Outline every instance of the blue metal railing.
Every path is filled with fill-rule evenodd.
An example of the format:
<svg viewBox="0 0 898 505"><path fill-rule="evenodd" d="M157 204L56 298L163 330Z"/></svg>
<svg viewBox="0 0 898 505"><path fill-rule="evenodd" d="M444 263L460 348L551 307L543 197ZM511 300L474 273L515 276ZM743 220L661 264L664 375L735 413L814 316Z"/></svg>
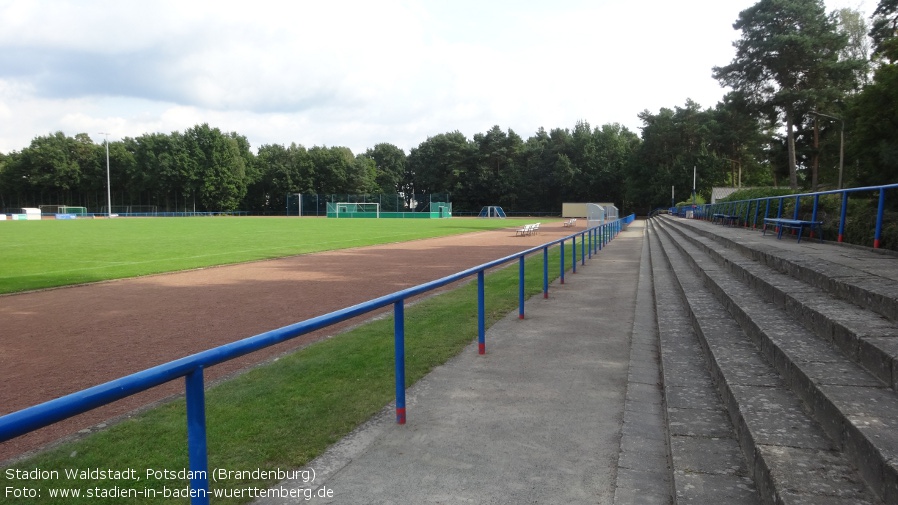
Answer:
<svg viewBox="0 0 898 505"><path fill-rule="evenodd" d="M563 238L432 281L310 319L201 352L0 417L0 442L5 441L179 378L185 377L189 466L192 477L190 485L193 504L207 504L209 493L204 386L203 372L206 368L390 305L394 308L394 332L397 423L404 424L406 419L405 384L404 304L407 299L475 275L478 281L478 353L485 354L485 270L516 260L519 264L519 318L524 319L525 290L524 285L524 257L539 251L543 252L543 295L548 298L548 248L560 245L560 277L563 284L566 265L564 255L565 243L571 240L573 255L571 267L576 272L577 255L576 238L581 237L581 261L585 264L585 252L589 247L589 256L601 249L635 219L635 214L624 218L569 235Z"/></svg>
<svg viewBox="0 0 898 505"><path fill-rule="evenodd" d="M898 188L898 184L853 188L818 192L766 197L745 200L721 202L696 206L694 218L710 219L714 214L724 214L740 216L745 226L755 228L764 223L764 219L771 217L771 210L775 212L775 218L783 218L784 202L794 199L794 209L792 219L799 219L802 198L812 198L811 221L818 221L819 198L824 195L841 195L841 204L839 216L837 242L843 242L847 217L849 194L864 192L879 192L874 235L873 248L880 248L883 227L886 191ZM671 207L670 213L683 217L692 206ZM775 202L775 209L771 209L771 202Z"/></svg>

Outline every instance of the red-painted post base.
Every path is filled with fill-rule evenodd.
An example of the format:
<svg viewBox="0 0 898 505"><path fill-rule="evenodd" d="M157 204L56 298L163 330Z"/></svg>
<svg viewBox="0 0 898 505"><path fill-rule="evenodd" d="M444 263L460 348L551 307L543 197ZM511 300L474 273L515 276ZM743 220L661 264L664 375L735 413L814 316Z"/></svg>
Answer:
<svg viewBox="0 0 898 505"><path fill-rule="evenodd" d="M876 249L880 248L880 241L879 239L875 239L874 242L874 246L872 246Z"/></svg>
<svg viewBox="0 0 898 505"><path fill-rule="evenodd" d="M842 243L843 241L843 235L839 234L837 239L838 243Z"/></svg>
<svg viewBox="0 0 898 505"><path fill-rule="evenodd" d="M548 291L544 291L544 299L548 299L549 297Z"/></svg>
<svg viewBox="0 0 898 505"><path fill-rule="evenodd" d="M482 355L485 354L485 344L481 343L479 343L478 346L478 353Z"/></svg>
<svg viewBox="0 0 898 505"><path fill-rule="evenodd" d="M406 424L406 410L403 406L403 408L397 408L396 411L396 418L397 424Z"/></svg>

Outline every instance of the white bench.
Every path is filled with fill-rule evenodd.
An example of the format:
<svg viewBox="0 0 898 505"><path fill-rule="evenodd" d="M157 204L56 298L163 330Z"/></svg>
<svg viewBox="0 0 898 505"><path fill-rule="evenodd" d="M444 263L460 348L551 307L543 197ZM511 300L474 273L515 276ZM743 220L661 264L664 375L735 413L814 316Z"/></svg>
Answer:
<svg viewBox="0 0 898 505"><path fill-rule="evenodd" d="M577 219L576 218L573 218L563 223L564 228L565 227L575 227Z"/></svg>
<svg viewBox="0 0 898 505"><path fill-rule="evenodd" d="M530 224L528 224L523 226L523 227L516 230L516 236L522 236L529 235L533 232L532 231L534 225Z"/></svg>
<svg viewBox="0 0 898 505"><path fill-rule="evenodd" d="M525 236L532 235L538 233L538 228L539 230L540 223L536 223L532 224L528 224L516 230L516 236Z"/></svg>

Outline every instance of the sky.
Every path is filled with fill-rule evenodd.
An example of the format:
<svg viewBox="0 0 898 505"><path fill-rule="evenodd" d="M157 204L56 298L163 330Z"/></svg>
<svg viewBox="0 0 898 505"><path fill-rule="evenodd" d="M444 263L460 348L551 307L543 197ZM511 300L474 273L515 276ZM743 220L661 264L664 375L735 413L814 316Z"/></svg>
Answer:
<svg viewBox="0 0 898 505"><path fill-rule="evenodd" d="M457 130L470 138L497 125L528 139L540 128L571 128L580 120L596 127L616 122L640 134L639 112L683 106L689 98L706 108L713 107L726 92L712 76L712 67L727 65L735 54L732 44L740 35L731 26L753 0L337 0L320 1L88 0L0 0L0 153L26 148L35 137L61 131L70 136L85 132L99 144L107 136L112 141L148 133L182 131L201 123L246 136L254 151L264 144L349 147L356 155L384 141L408 151L432 136ZM850 7L871 15L877 0L826 0L827 10Z"/></svg>

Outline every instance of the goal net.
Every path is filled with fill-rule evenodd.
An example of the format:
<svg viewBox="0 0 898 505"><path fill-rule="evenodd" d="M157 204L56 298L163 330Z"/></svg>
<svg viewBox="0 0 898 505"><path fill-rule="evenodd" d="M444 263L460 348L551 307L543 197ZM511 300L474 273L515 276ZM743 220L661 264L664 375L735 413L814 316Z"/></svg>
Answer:
<svg viewBox="0 0 898 505"><path fill-rule="evenodd" d="M329 201L327 211L328 215L333 215L337 218L380 218L380 204L375 202L340 202L330 203Z"/></svg>

